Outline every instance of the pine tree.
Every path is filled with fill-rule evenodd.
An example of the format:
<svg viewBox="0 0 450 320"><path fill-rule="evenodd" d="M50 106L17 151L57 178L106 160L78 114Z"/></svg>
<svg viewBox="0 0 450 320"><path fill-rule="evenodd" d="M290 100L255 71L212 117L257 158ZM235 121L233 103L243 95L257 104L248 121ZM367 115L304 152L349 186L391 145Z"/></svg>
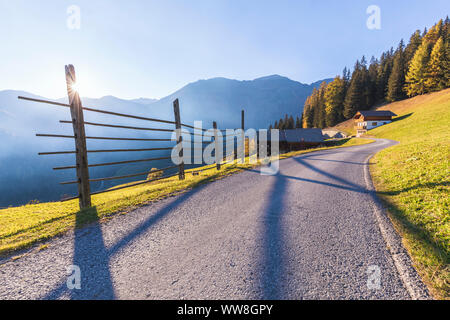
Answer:
<svg viewBox="0 0 450 320"><path fill-rule="evenodd" d="M296 115L296 119L295 128L299 129L297 128L302 128L302 123L301 119L297 116Z"/></svg>
<svg viewBox="0 0 450 320"><path fill-rule="evenodd" d="M351 75L350 71L346 66L343 71L343 73L342 78L344 82L348 83L350 80L351 79Z"/></svg>
<svg viewBox="0 0 450 320"><path fill-rule="evenodd" d="M368 71L368 75L369 79L368 83L369 101L369 106L373 106L377 101L377 88L376 83L377 85L377 79L379 64L378 60L374 57L372 57Z"/></svg>
<svg viewBox="0 0 450 320"><path fill-rule="evenodd" d="M405 75L408 71L408 66L414 55L416 51L421 44L422 42L422 38L419 30L417 30L410 38L410 40L408 44L405 49L404 53L405 67L405 71L404 69Z"/></svg>
<svg viewBox="0 0 450 320"><path fill-rule="evenodd" d="M392 70L393 62L392 50L383 53L380 59L376 84L376 101L381 102L385 100L387 92L388 80L390 76Z"/></svg>
<svg viewBox="0 0 450 320"><path fill-rule="evenodd" d="M425 42L429 42L427 43L432 44L428 47L429 53L431 53L431 49L442 35L443 27L443 23L442 19L436 24L424 35L423 40Z"/></svg>
<svg viewBox="0 0 450 320"><path fill-rule="evenodd" d="M345 67L343 71L342 79L344 83L344 98L346 94L350 84L351 76L350 70L346 67Z"/></svg>
<svg viewBox="0 0 450 320"><path fill-rule="evenodd" d="M450 87L450 40L446 42L445 50L446 54L446 60L444 65L445 69L446 87ZM450 35L450 32L449 33Z"/></svg>
<svg viewBox="0 0 450 320"><path fill-rule="evenodd" d="M450 20L448 16L447 16L444 22L443 28L442 31L442 37L444 41L444 43L448 43L450 40Z"/></svg>
<svg viewBox="0 0 450 320"><path fill-rule="evenodd" d="M285 116L283 120L283 126L284 128L282 129L289 129L289 118L287 114L285 114Z"/></svg>
<svg viewBox="0 0 450 320"><path fill-rule="evenodd" d="M317 128L318 127L320 122L321 122L321 118L322 116L320 108L320 89L316 89L318 90L313 90L312 98L311 102L311 106L314 111L313 124L312 128L313 127Z"/></svg>
<svg viewBox="0 0 450 320"><path fill-rule="evenodd" d="M303 127L306 128L312 128L313 124L314 115L314 111L312 107L312 98L314 93L316 89L313 89L313 93L307 98L304 105L303 116Z"/></svg>
<svg viewBox="0 0 450 320"><path fill-rule="evenodd" d="M428 65L428 70L426 76L425 85L428 91L436 91L444 89L447 85L446 64L446 52L442 36L437 41L432 50L430 58Z"/></svg>
<svg viewBox="0 0 450 320"><path fill-rule="evenodd" d="M345 81L338 76L327 86L325 94L325 104L326 122L326 126L329 127L333 126L343 120L344 95L345 91Z"/></svg>
<svg viewBox="0 0 450 320"><path fill-rule="evenodd" d="M288 124L287 129L294 129L295 127L295 123L292 115L291 115L288 120Z"/></svg>
<svg viewBox="0 0 450 320"><path fill-rule="evenodd" d="M417 50L413 58L410 63L408 74L406 76L406 84L405 89L409 97L423 94L427 92L425 83L428 63L429 59L428 48L428 42L423 41Z"/></svg>
<svg viewBox="0 0 450 320"><path fill-rule="evenodd" d="M313 127L319 128L323 128L326 126L325 119L325 100L324 95L325 97L325 91L327 86L327 82L322 82L318 90L313 90L313 93L311 97L311 106L314 111L313 123Z"/></svg>
<svg viewBox="0 0 450 320"><path fill-rule="evenodd" d="M397 50L395 54L394 60L393 67L391 74L388 81L388 89L387 96L386 100L390 102L397 101L405 98L404 89L405 78L404 69L405 71L404 62L404 51L403 53L404 48L403 41L401 41Z"/></svg>
<svg viewBox="0 0 450 320"><path fill-rule="evenodd" d="M313 126L313 122L314 112L312 108L310 107L306 109L305 108L305 112L303 118L304 118L303 127L306 128L312 128Z"/></svg>
<svg viewBox="0 0 450 320"><path fill-rule="evenodd" d="M347 119L353 117L357 110L359 110L365 107L365 104L363 100L363 80L361 70L361 64L357 60L352 76L349 87L347 91L346 96L344 102L344 117Z"/></svg>
<svg viewBox="0 0 450 320"><path fill-rule="evenodd" d="M278 121L275 121L274 128L275 129L279 129Z"/></svg>
<svg viewBox="0 0 450 320"><path fill-rule="evenodd" d="M358 82L360 81L355 78L351 82L344 101L344 111L343 113L345 118L348 119L354 116L354 115L360 108L361 105L360 100L361 100L360 93L361 87Z"/></svg>
<svg viewBox="0 0 450 320"><path fill-rule="evenodd" d="M364 110L370 108L374 102L372 101L371 96L371 86L369 74L367 67L367 62L365 56L363 56L360 63L361 67L360 70L360 74L362 85L362 104L360 108Z"/></svg>

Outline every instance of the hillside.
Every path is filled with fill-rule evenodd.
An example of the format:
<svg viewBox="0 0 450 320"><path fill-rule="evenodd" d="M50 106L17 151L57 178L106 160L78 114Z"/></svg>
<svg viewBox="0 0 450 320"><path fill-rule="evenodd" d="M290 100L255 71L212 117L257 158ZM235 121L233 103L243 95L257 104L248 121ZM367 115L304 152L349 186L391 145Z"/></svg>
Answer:
<svg viewBox="0 0 450 320"><path fill-rule="evenodd" d="M450 134L449 130L450 118L450 88L440 92L424 95L382 106L377 110L390 110L399 115L393 123L369 131L368 135L383 138L392 139L400 142L400 144L382 151L373 158L371 171L377 190L382 198L388 205L391 217L400 233L404 238L404 242L412 256L418 270L437 296L449 298L450 260L450 203L449 199L450 189L449 185L450 175Z"/></svg>
<svg viewBox="0 0 450 320"><path fill-rule="evenodd" d="M303 115L303 126L307 128L320 128L333 127L345 120L351 119L358 111L364 111L388 102L402 101L408 97L413 97L442 90L450 87L450 65L449 56L446 50L450 45L450 20L447 16L445 20L441 19L429 29L425 29L422 34L418 29L412 35L407 43L401 39L395 51L393 47L383 52L379 58L372 57L369 63L365 56L356 61L352 72L345 67L342 76L336 76L333 81L321 86L308 97L305 103ZM348 133L354 132L350 122L340 124L340 128Z"/></svg>
<svg viewBox="0 0 450 320"><path fill-rule="evenodd" d="M354 120L352 119L350 119L340 123L333 127L327 128L325 129L333 129L344 132L345 133L348 135L354 135L356 134L356 130L354 126Z"/></svg>

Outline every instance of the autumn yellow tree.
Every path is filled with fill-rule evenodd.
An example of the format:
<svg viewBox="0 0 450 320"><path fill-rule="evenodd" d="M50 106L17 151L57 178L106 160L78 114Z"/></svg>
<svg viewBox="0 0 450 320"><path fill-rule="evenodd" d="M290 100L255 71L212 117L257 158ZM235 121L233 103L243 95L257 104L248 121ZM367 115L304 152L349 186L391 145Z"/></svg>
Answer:
<svg viewBox="0 0 450 320"><path fill-rule="evenodd" d="M333 126L339 122L343 120L343 113L345 93L345 83L343 79L338 75L326 88L325 93L325 114L326 126L329 127Z"/></svg>
<svg viewBox="0 0 450 320"><path fill-rule="evenodd" d="M427 92L426 81L427 68L429 59L428 46L429 46L428 42L424 41L422 43L416 51L412 60L411 60L408 72L406 76L406 82L405 89L408 96L410 97L423 94Z"/></svg>
<svg viewBox="0 0 450 320"><path fill-rule="evenodd" d="M438 91L446 88L447 81L446 77L446 68L447 64L446 57L446 52L444 42L441 36L437 41L432 50L428 66L425 83L427 91Z"/></svg>

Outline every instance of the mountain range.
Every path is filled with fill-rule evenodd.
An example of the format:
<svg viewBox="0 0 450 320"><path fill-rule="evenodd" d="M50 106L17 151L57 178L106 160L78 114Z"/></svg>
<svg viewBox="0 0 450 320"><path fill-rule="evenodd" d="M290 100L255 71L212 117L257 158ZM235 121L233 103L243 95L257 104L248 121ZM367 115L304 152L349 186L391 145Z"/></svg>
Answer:
<svg viewBox="0 0 450 320"><path fill-rule="evenodd" d="M305 100L322 81L329 82L333 79L327 79L310 84L305 84L277 75L273 75L248 81L242 81L223 78L217 78L196 81L185 86L167 97L158 100L146 98L126 100L111 96L106 96L98 99L82 98L83 105L118 112L173 121L173 100L178 98L180 102L181 122L191 124L196 120L203 120L203 128L212 128L212 121L217 121L220 129L240 127L241 109L245 110L245 120L246 128L266 128L275 121L287 114L295 116L301 114ZM63 194L77 193L75 186L62 186L57 182L73 180L74 172L56 172L51 170L52 166L74 164L73 155L49 156L37 156L37 152L48 151L61 151L73 149L73 140L35 137L35 133L45 133L73 135L71 125L59 123L59 120L70 120L70 114L67 108L16 99L19 95L39 99L49 99L23 91L5 90L0 93L0 207L23 204L35 199L42 201L59 200ZM148 131L132 132L125 130L86 126L87 135L121 137L160 137L164 135ZM138 120L108 116L85 111L85 121L119 124L135 126L166 127L161 125ZM149 169L148 164L137 166L105 168L92 173L91 176L119 175L125 172L139 172ZM155 155L106 154L89 155L89 162L95 162L117 159L124 160ZM109 147L113 148L142 146L142 144L104 141L88 141L88 148ZM93 190L112 186L112 184L93 185ZM151 167L165 165L162 163L152 163ZM60 98L58 102L67 102L67 98Z"/></svg>

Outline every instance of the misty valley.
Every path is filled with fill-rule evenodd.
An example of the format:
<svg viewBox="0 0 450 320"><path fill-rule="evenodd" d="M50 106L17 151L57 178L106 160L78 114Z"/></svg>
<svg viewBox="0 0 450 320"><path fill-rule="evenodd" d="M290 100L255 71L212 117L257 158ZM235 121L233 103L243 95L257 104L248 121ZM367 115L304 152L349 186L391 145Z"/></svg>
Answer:
<svg viewBox="0 0 450 320"><path fill-rule="evenodd" d="M59 122L70 120L70 112L67 108L17 99L18 95L38 99L46 99L30 93L10 90L0 92L0 147L3 152L0 156L0 207L6 207L26 204L32 201L36 202L53 201L77 194L77 185L60 185L61 182L76 180L75 169L54 171L53 167L70 166L75 165L75 156L71 154L38 156L38 152L67 151L74 150L74 139L60 139L44 137L35 137L37 133L50 134L73 135L72 124ZM141 98L133 100L124 100L110 96L97 99L81 98L85 107L93 106L117 112L174 121L172 103L176 96L180 101L181 122L193 124L195 120L201 120L205 129L212 128L212 121L217 121L220 129L234 129L240 127L240 110L246 109L246 128L268 128L272 120L279 118L286 114L301 114L305 99L322 81L308 85L275 75L248 81L241 81L219 78L198 81L187 85L168 97L158 100ZM153 168L163 168L171 165L170 159L155 161L90 168L90 178L119 176L149 171ZM171 139L171 132L138 131L94 126L86 126L86 135L91 136L167 139ZM89 154L88 159L90 164L170 156L170 149L162 151L98 153ZM152 148L171 147L176 142L163 142L88 140L87 145L88 149ZM175 129L171 124L160 124L132 119L125 119L85 111L85 121L130 126ZM116 185L145 179L145 176L110 181L92 182L90 187L93 192L109 188ZM67 103L67 99L59 99L58 102ZM172 174L177 169L173 169L165 174Z"/></svg>

